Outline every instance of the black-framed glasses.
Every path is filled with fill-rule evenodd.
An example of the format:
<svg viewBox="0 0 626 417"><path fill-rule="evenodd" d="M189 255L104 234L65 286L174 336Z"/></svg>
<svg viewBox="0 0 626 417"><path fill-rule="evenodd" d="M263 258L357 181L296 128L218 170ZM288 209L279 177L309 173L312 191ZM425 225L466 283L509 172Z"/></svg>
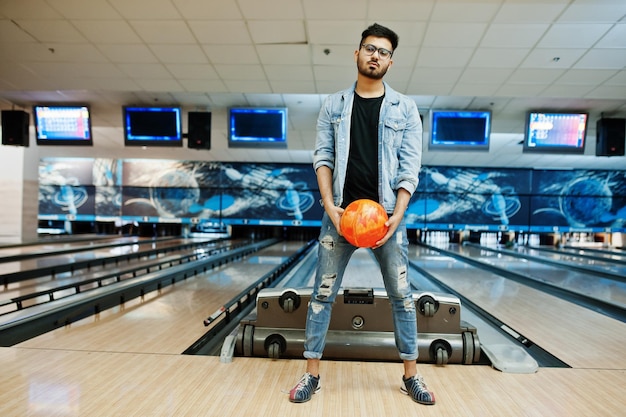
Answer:
<svg viewBox="0 0 626 417"><path fill-rule="evenodd" d="M393 53L393 52L387 49L383 48L378 48L374 45L370 44L362 44L361 46L365 51L367 55L372 55L377 51L379 55L379 57L383 59L387 59L391 57Z"/></svg>

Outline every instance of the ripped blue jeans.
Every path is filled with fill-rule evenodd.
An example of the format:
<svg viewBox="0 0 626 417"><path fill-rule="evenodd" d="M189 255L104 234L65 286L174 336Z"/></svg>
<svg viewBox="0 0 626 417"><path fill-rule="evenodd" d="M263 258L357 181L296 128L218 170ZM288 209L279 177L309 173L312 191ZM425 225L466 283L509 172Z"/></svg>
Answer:
<svg viewBox="0 0 626 417"><path fill-rule="evenodd" d="M304 349L304 357L310 359L320 359L323 353L333 305L347 265L356 248L339 235L326 213L324 213L319 240L318 260L314 286L307 314ZM416 311L408 278L408 242L404 220L387 243L373 252L381 268L385 288L392 307L395 341L401 360L416 360L418 356Z"/></svg>

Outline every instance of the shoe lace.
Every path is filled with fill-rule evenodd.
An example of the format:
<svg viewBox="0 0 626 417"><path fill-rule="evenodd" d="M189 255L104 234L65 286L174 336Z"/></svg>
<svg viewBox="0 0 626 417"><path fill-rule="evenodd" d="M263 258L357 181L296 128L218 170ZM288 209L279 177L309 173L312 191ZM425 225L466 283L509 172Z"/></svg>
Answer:
<svg viewBox="0 0 626 417"><path fill-rule="evenodd" d="M426 383L424 381L422 376L420 376L414 378L415 382L418 387L419 390L423 390L427 389Z"/></svg>
<svg viewBox="0 0 626 417"><path fill-rule="evenodd" d="M298 391L303 389L308 388L312 376L309 372L305 373L297 384L294 390L298 390Z"/></svg>

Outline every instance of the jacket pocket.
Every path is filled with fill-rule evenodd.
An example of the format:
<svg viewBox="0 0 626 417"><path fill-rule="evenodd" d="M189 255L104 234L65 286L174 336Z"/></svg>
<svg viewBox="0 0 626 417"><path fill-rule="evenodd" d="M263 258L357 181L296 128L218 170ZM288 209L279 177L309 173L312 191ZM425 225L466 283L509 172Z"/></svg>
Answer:
<svg viewBox="0 0 626 417"><path fill-rule="evenodd" d="M393 118L389 118L384 121L383 141L386 145L390 145L396 148L400 147L404 133L407 121Z"/></svg>

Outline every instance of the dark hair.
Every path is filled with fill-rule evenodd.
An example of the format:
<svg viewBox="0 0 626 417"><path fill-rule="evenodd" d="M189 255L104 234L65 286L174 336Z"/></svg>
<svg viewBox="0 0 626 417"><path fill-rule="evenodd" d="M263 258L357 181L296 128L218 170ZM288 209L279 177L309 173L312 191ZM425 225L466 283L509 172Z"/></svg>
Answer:
<svg viewBox="0 0 626 417"><path fill-rule="evenodd" d="M362 32L361 44L363 44L364 40L369 36L384 38L388 39L392 45L392 52L396 49L398 44L399 38L395 32L388 28L384 26L374 23Z"/></svg>

